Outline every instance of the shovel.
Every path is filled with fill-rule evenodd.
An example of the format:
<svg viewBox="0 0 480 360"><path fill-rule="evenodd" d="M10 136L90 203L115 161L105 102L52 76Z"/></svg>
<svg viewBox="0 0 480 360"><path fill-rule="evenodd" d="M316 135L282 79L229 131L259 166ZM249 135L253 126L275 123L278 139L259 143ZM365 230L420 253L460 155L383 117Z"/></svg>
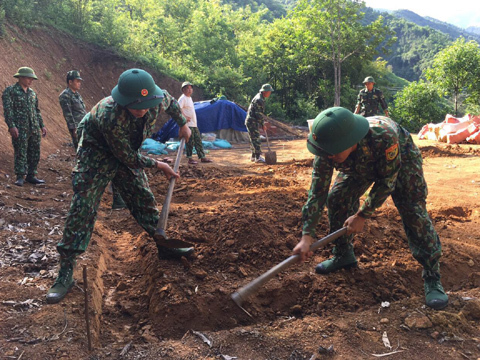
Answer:
<svg viewBox="0 0 480 360"><path fill-rule="evenodd" d="M170 248L183 248L192 247L194 244L178 239L168 239L166 235L165 230L167 223L169 213L169 209L172 197L175 184L176 178L172 176L170 180L169 186L167 192L159 219L154 237L155 242L159 245ZM186 139L182 138L179 145L174 166L173 168L174 172L178 172L179 167L182 156L185 144L185 140Z"/></svg>
<svg viewBox="0 0 480 360"><path fill-rule="evenodd" d="M271 165L273 165L277 163L277 156L275 151L271 151L269 143L268 133L265 127L265 132L267 143L268 151L265 155L265 160L266 164Z"/></svg>
<svg viewBox="0 0 480 360"><path fill-rule="evenodd" d="M250 296L258 291L261 286L262 286L273 277L291 265L297 263L300 259L300 255L293 255L275 266L234 293L230 296L236 305L246 312L246 311L242 306L243 302ZM321 247L322 247L342 236L347 233L347 228L344 227L318 240L310 246L310 251L314 251Z"/></svg>

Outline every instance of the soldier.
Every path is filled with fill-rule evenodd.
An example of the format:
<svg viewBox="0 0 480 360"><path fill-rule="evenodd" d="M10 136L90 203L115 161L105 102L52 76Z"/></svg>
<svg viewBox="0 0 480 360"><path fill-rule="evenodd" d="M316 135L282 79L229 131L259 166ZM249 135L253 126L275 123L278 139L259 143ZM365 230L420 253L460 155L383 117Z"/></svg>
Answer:
<svg viewBox="0 0 480 360"><path fill-rule="evenodd" d="M182 113L188 121L187 124L190 128L192 134L189 141L186 145L186 155L189 160L189 164L198 164L192 157L193 153L193 147L195 146L196 151L197 155L201 162L206 163L212 162L212 160L207 158L204 151L202 141L201 135L197 126L197 119L196 115L193 101L191 97L193 93L193 85L189 82L183 82L181 89L183 93L178 100Z"/></svg>
<svg viewBox="0 0 480 360"><path fill-rule="evenodd" d="M67 87L59 96L60 105L62 109L64 117L66 121L68 129L71 135L72 140L75 150L78 147L77 126L86 114L86 108L83 100L79 92L83 81L78 70L72 70L68 72L66 77Z"/></svg>
<svg viewBox="0 0 480 360"><path fill-rule="evenodd" d="M59 96L59 102L69 130L75 150L78 148L78 139L81 135L81 129L77 129L79 124L87 112L86 109L85 104L79 92L83 81L78 70L72 70L68 72L66 77L67 87ZM113 200L112 203L112 209L116 210L123 209L127 207L120 194L112 183Z"/></svg>
<svg viewBox="0 0 480 360"><path fill-rule="evenodd" d="M85 251L90 240L97 214L99 203L107 185L111 180L120 192L137 222L153 237L159 218L159 214L153 193L150 189L144 168L156 168L162 171L168 179L179 176L169 165L141 154L139 150L144 139L151 135L158 115L163 110L173 118L180 127L179 136L188 140L191 133L186 120L181 113L178 103L168 92L159 88L149 73L139 69L130 69L121 74L110 96L103 99L86 115L79 125L82 129L72 181L74 194L66 221L62 239L57 246L60 257L60 268L57 279L47 294L47 303L57 303L63 299L73 284L73 271L76 257ZM191 254L194 248L184 248L170 249L157 245L159 258L172 258Z"/></svg>
<svg viewBox="0 0 480 360"><path fill-rule="evenodd" d="M4 115L12 140L14 151L14 169L16 176L15 186L23 186L24 181L34 184L42 184L46 181L36 178L38 164L40 159L40 149L41 137L47 136L47 130L44 125L38 104L38 99L36 93L30 87L33 81L38 79L33 70L28 67L21 67L14 76L19 82L6 88L2 96L4 111Z"/></svg>
<svg viewBox="0 0 480 360"><path fill-rule="evenodd" d="M265 161L261 151L261 143L259 129L260 126L266 131L263 118L265 109L265 99L269 97L274 90L270 84L263 84L259 92L252 100L247 112L247 116L245 122L251 142L250 147L252 152L251 159L252 162L260 163L264 163Z"/></svg>
<svg viewBox="0 0 480 360"><path fill-rule="evenodd" d="M356 267L357 263L352 244L352 234L362 232L366 220L378 209L390 194L400 214L413 257L422 265L426 305L435 309L441 309L447 306L448 300L440 280L439 261L441 254L441 243L426 210L427 186L423 174L421 153L406 130L389 118L379 116L367 118L352 114L349 110L339 107L334 107L321 112L315 119L307 141L307 149L315 155L312 182L307 201L302 210L304 224L301 240L292 251L304 260L311 255L309 248L315 236L315 229L325 205L327 205L331 233L343 227L347 226L347 235L341 237L334 242L333 257L317 265L315 271L320 274L327 274L345 268ZM359 199L373 183L373 188L360 208ZM333 186L329 189L334 168L339 171Z"/></svg>
<svg viewBox="0 0 480 360"><path fill-rule="evenodd" d="M366 117L373 116L377 115L379 106L379 103L384 110L385 116L389 117L388 106L386 102L382 92L378 88L374 88L375 81L373 77L367 76L364 81L365 88L360 91L357 98L357 104L354 113L359 114Z"/></svg>

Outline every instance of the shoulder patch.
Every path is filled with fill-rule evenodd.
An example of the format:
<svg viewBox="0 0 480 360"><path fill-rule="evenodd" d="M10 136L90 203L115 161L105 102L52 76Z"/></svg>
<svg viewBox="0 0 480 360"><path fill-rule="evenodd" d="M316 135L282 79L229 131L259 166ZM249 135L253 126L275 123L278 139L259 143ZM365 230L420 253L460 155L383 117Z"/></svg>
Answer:
<svg viewBox="0 0 480 360"><path fill-rule="evenodd" d="M386 149L385 153L387 161L391 161L395 159L398 155L399 151L398 144L395 144L393 145L387 149Z"/></svg>

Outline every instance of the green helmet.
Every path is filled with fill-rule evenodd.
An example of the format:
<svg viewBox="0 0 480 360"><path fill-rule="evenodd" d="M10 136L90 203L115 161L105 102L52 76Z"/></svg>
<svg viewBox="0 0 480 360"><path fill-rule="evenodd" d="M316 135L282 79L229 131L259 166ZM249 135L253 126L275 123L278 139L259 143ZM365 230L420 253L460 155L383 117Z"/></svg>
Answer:
<svg viewBox="0 0 480 360"><path fill-rule="evenodd" d="M32 78L36 80L38 79L36 75L35 74L33 69L29 67L20 67L17 72L14 76L15 78L22 77L28 77Z"/></svg>
<svg viewBox="0 0 480 360"><path fill-rule="evenodd" d="M363 84L368 83L368 82L375 83L375 81L373 77L371 76L369 76L365 78L363 82Z"/></svg>
<svg viewBox="0 0 480 360"><path fill-rule="evenodd" d="M263 84L260 90L260 92L268 92L268 91L272 92L274 91L273 87L269 84Z"/></svg>
<svg viewBox="0 0 480 360"><path fill-rule="evenodd" d="M112 90L111 95L116 102L123 107L134 109L148 109L156 106L161 102L164 95L162 90L156 85L152 76L147 72L143 70L133 68L122 73L119 78L118 83Z"/></svg>
<svg viewBox="0 0 480 360"><path fill-rule="evenodd" d="M354 114L350 111L342 107L332 107L321 112L314 120L307 142L307 147L310 152L316 155L321 155L322 151L326 152L333 155L340 153L356 144L368 133L369 127L368 121L362 116Z"/></svg>
<svg viewBox="0 0 480 360"><path fill-rule="evenodd" d="M67 85L70 80L71 80L80 79L78 80L83 80L80 75L79 71L75 70L72 70L67 72L67 78L66 76Z"/></svg>
<svg viewBox="0 0 480 360"><path fill-rule="evenodd" d="M183 90L183 88L187 86L192 86L193 88L193 84L187 81L186 81L182 83L181 89Z"/></svg>

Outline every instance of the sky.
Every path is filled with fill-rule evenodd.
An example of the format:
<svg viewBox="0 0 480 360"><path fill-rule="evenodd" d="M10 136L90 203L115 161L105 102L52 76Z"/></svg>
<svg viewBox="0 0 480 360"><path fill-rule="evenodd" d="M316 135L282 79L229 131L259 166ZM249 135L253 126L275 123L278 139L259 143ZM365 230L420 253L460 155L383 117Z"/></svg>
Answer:
<svg viewBox="0 0 480 360"><path fill-rule="evenodd" d="M404 9L412 11L422 16L427 16L464 28L471 26L480 26L480 1L476 0L457 0L453 1L431 0L405 0L401 1L395 0L364 0L367 6L375 9L398 10Z"/></svg>

